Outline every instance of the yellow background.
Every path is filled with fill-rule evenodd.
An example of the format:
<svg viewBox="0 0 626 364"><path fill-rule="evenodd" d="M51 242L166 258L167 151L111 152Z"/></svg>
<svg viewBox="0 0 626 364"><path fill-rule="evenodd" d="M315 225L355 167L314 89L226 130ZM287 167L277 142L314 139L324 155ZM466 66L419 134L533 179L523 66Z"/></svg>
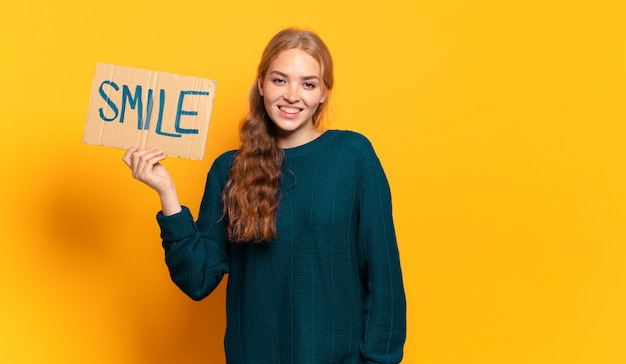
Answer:
<svg viewBox="0 0 626 364"><path fill-rule="evenodd" d="M291 24L314 29L327 41L337 64L331 128L352 129L366 134L374 144L390 179L408 301L408 337L404 363L533 363L626 363L626 44L625 9L622 1L486 1L423 0L278 2L272 1L33 1L4 3L0 12L0 167L2 171L0 195L0 363L223 363L224 285L200 304L189 300L171 283L164 264L154 215L158 209L157 194L132 179L121 160L122 150L82 145L81 139L96 61L216 79L218 87L205 161L169 159L165 162L177 182L181 199L196 212L210 163L220 152L237 147L237 124L246 111L247 94L263 46L276 31Z"/></svg>

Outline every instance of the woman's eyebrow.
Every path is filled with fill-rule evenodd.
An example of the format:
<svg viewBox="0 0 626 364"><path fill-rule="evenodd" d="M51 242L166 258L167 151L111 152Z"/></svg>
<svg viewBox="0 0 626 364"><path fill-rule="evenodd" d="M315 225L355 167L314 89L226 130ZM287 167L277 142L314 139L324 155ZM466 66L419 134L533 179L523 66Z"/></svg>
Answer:
<svg viewBox="0 0 626 364"><path fill-rule="evenodd" d="M289 76L289 75L283 72L275 70L274 70L269 73L274 74L275 74L284 78L288 78ZM302 79L307 80L315 79L319 80L319 77L316 75L309 75L311 76L306 76L302 77Z"/></svg>

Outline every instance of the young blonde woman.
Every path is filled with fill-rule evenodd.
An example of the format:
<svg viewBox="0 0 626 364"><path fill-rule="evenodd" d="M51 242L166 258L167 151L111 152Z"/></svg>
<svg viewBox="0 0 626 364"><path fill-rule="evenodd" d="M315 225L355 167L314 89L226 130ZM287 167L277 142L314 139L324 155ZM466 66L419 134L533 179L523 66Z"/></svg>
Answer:
<svg viewBox="0 0 626 364"><path fill-rule="evenodd" d="M161 163L165 158L164 151L155 147L144 150L129 148L123 158L135 177L157 191L163 208L157 215L167 264L173 281L194 300L201 300L213 291L225 274L229 274L226 300L227 326L224 340L227 362L244 364L265 363L400 363L406 334L406 304L392 213L390 191L384 171L369 141L356 132L319 129L318 123L324 112L333 83L333 65L329 49L314 32L286 28L272 38L263 52L256 79L250 93L250 111L240 128L241 148L227 152L216 159L209 172L197 221L178 199L174 183Z"/></svg>

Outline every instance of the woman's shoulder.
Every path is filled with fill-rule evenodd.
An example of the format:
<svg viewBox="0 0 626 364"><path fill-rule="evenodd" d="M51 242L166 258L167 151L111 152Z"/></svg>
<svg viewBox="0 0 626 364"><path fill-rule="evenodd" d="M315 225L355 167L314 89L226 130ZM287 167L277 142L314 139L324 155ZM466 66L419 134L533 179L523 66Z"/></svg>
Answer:
<svg viewBox="0 0 626 364"><path fill-rule="evenodd" d="M372 144L368 138L364 135L358 132L350 130L329 130L328 133L331 133L332 137L337 143L356 151L369 153L373 152L373 148Z"/></svg>
<svg viewBox="0 0 626 364"><path fill-rule="evenodd" d="M344 129L331 129L326 132L336 137L338 137L350 140L361 140L368 141L367 137L364 135L356 131Z"/></svg>
<svg viewBox="0 0 626 364"><path fill-rule="evenodd" d="M234 157L237 151L235 150L230 150L225 152L224 152L215 159L212 166L211 170L227 171L231 168L233 163Z"/></svg>
<svg viewBox="0 0 626 364"><path fill-rule="evenodd" d="M230 150L225 152L224 152L216 158L214 163L219 164L232 164L232 160L233 160L237 150Z"/></svg>
<svg viewBox="0 0 626 364"><path fill-rule="evenodd" d="M356 146L371 146L371 143L368 138L364 135L358 132L351 130L344 130L334 129L332 130L328 130L327 133L330 133L336 140Z"/></svg>

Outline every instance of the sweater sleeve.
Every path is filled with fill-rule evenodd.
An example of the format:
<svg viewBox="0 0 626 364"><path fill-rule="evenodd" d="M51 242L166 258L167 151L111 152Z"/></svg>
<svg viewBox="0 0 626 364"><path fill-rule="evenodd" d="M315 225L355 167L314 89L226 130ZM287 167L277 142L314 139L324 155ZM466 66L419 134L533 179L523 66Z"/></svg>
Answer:
<svg viewBox="0 0 626 364"><path fill-rule="evenodd" d="M364 333L361 351L363 363L401 363L406 335L406 303L398 250L392 215L390 188L381 164L372 149L370 162L360 180L359 191L359 230L358 234L359 256L359 271L365 294L364 299Z"/></svg>
<svg viewBox="0 0 626 364"><path fill-rule="evenodd" d="M228 270L228 257L225 233L225 223L221 217L222 213L220 198L221 191L220 184L222 177L214 164L208 176L198 218L195 222L189 209L185 207L177 214L170 216L164 216L160 211L156 216L161 229L162 244L165 251L165 260L174 283L186 294L194 300L201 300L210 294L218 285Z"/></svg>

